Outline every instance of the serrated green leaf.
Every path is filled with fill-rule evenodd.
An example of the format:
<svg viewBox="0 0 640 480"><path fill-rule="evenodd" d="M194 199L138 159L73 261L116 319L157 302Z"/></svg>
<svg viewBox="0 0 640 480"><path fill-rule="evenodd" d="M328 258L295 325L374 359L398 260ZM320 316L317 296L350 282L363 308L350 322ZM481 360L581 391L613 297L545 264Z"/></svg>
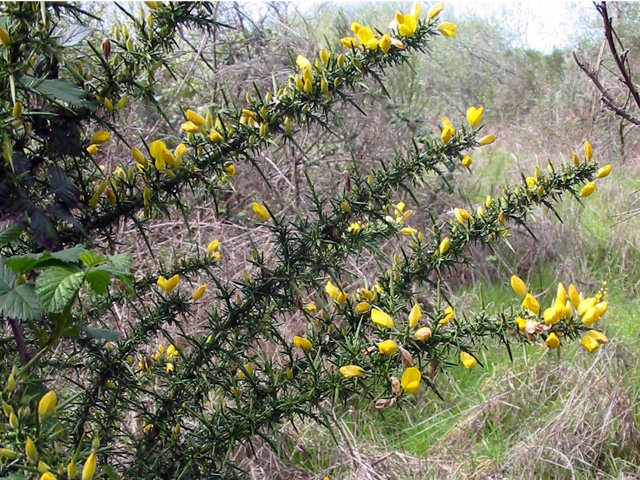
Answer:
<svg viewBox="0 0 640 480"><path fill-rule="evenodd" d="M14 223L5 229L0 232L0 246L5 244L10 243L20 238L21 234L22 234L23 230L19 225Z"/></svg>
<svg viewBox="0 0 640 480"><path fill-rule="evenodd" d="M83 250L78 256L79 260L83 262L87 267L92 267L99 264L107 261L108 259L107 257L99 253L87 250Z"/></svg>
<svg viewBox="0 0 640 480"><path fill-rule="evenodd" d="M71 248L54 252L51 253L51 257L58 260L65 262L72 263L77 263L79 259L79 255L84 249L84 245L80 244Z"/></svg>
<svg viewBox="0 0 640 480"><path fill-rule="evenodd" d="M31 253L19 256L15 256L5 259L5 265L12 269L13 271L18 273L34 269L38 264L51 258L51 254L45 252L43 253Z"/></svg>
<svg viewBox="0 0 640 480"><path fill-rule="evenodd" d="M50 312L61 310L71 300L82 285L85 273L78 268L51 267L44 271L38 278L36 282L36 293L44 305L45 311Z"/></svg>
<svg viewBox="0 0 640 480"><path fill-rule="evenodd" d="M40 79L25 76L21 79L21 83L26 87L48 99L57 100L68 103L74 106L81 106L83 102L84 91L79 88L75 85L65 80L59 79Z"/></svg>
<svg viewBox="0 0 640 480"><path fill-rule="evenodd" d="M43 307L35 292L33 285L25 283L12 289L0 296L0 314L6 317L12 318L16 318L20 320L36 320L42 317Z"/></svg>
<svg viewBox="0 0 640 480"><path fill-rule="evenodd" d="M119 333L112 330L97 328L88 327L84 327L80 330L90 338L111 341L117 341L119 338Z"/></svg>
<svg viewBox="0 0 640 480"><path fill-rule="evenodd" d="M85 278L87 282L91 288L96 294L101 295L107 293L107 288L110 283L111 279L111 273L104 269L100 267L96 267L88 271Z"/></svg>
<svg viewBox="0 0 640 480"><path fill-rule="evenodd" d="M131 254L118 254L116 255L109 256L110 262L119 270L123 272L128 271L131 267L133 262Z"/></svg>
<svg viewBox="0 0 640 480"><path fill-rule="evenodd" d="M3 294L14 288L17 280L17 274L5 265L5 260L0 258L0 294Z"/></svg>

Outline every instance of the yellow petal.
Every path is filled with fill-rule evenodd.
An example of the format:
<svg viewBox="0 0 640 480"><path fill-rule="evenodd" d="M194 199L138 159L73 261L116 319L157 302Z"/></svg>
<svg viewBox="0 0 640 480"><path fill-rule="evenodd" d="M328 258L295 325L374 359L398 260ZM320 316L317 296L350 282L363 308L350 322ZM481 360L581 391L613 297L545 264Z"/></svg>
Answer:
<svg viewBox="0 0 640 480"><path fill-rule="evenodd" d="M529 293L527 293L522 303L522 306L527 309L534 313L536 316L539 312L540 308L540 306L537 300Z"/></svg>
<svg viewBox="0 0 640 480"><path fill-rule="evenodd" d="M554 349L559 347L560 343L560 341L556 334L557 333L551 332L547 337L545 341L545 342L549 348Z"/></svg>
<svg viewBox="0 0 640 480"><path fill-rule="evenodd" d="M470 369L477 365L477 361L475 357L470 354L466 352L462 351L460 354L460 360L462 364L463 364L465 368Z"/></svg>
<svg viewBox="0 0 640 480"><path fill-rule="evenodd" d="M346 378L352 378L361 377L365 374L363 368L357 365L346 365L339 369L340 373Z"/></svg>
<svg viewBox="0 0 640 480"><path fill-rule="evenodd" d="M596 177L598 178L602 178L607 177L610 173L611 169L611 165L606 165L597 170Z"/></svg>
<svg viewBox="0 0 640 480"><path fill-rule="evenodd" d="M371 318L374 324L382 328L390 328L394 327L394 322L392 317L386 313L373 307L371 311Z"/></svg>
<svg viewBox="0 0 640 480"><path fill-rule="evenodd" d="M443 23L439 24L437 28L442 35L449 38L455 38L456 33L457 25L454 24L450 22L441 22Z"/></svg>
<svg viewBox="0 0 640 480"><path fill-rule="evenodd" d="M512 289L519 295L524 298L527 293L527 290L526 285L523 280L519 277L515 275L513 275L510 281Z"/></svg>
<svg viewBox="0 0 640 480"><path fill-rule="evenodd" d="M189 108L186 112L186 116L187 120L191 122L197 126L204 126L206 122L205 123L205 118L200 115L194 111L190 109Z"/></svg>
<svg viewBox="0 0 640 480"><path fill-rule="evenodd" d="M599 348L600 344L592 335L584 335L581 340L581 344L590 352L592 352L597 349Z"/></svg>
<svg viewBox="0 0 640 480"><path fill-rule="evenodd" d="M42 397L39 402L38 411L41 416L45 416L51 413L57 404L57 396L55 392L51 390Z"/></svg>
<svg viewBox="0 0 640 480"><path fill-rule="evenodd" d="M401 385L403 389L406 393L413 394L417 392L419 388L422 375L419 369L415 367L408 367L404 372L401 379Z"/></svg>
<svg viewBox="0 0 640 480"><path fill-rule="evenodd" d="M479 140L479 144L482 146L488 145L494 143L497 138L495 134L490 134L483 137Z"/></svg>
<svg viewBox="0 0 640 480"><path fill-rule="evenodd" d="M312 345L310 341L307 339L303 337L298 336L294 336L293 341L294 345L299 348L303 350L308 351L312 349Z"/></svg>
<svg viewBox="0 0 640 480"><path fill-rule="evenodd" d="M99 131L94 133L91 139L91 144L101 145L108 141L110 138L110 133L106 131Z"/></svg>
<svg viewBox="0 0 640 480"><path fill-rule="evenodd" d="M476 108L471 106L466 113L466 117L467 121L471 127L475 127L481 122L482 118L483 111L483 107Z"/></svg>
<svg viewBox="0 0 640 480"><path fill-rule="evenodd" d="M193 296L193 301L197 301L203 296L207 289L207 285L203 284L194 291Z"/></svg>
<svg viewBox="0 0 640 480"><path fill-rule="evenodd" d="M378 344L379 353L382 355L391 355L396 352L398 347L396 342L394 340L388 339Z"/></svg>
<svg viewBox="0 0 640 480"><path fill-rule="evenodd" d="M585 141L584 146L584 152L587 159L589 160L592 158L593 154L593 149L589 141Z"/></svg>
<svg viewBox="0 0 640 480"><path fill-rule="evenodd" d="M422 327L415 331L414 337L415 339L420 341L424 341L432 337L432 332L431 328L427 327Z"/></svg>
<svg viewBox="0 0 640 480"><path fill-rule="evenodd" d="M580 191L580 195L581 197L585 197L589 196L596 190L596 186L595 182L591 181L586 184Z"/></svg>
<svg viewBox="0 0 640 480"><path fill-rule="evenodd" d="M427 16L429 19L433 19L433 18L441 13L444 7L444 3L437 3L428 10Z"/></svg>
<svg viewBox="0 0 640 480"><path fill-rule="evenodd" d="M265 221L269 220L270 216L269 212L265 206L256 202L252 202L252 208L254 213L260 220Z"/></svg>
<svg viewBox="0 0 640 480"><path fill-rule="evenodd" d="M379 43L379 46L382 51L386 54L390 49L391 44L391 40L388 34L384 34Z"/></svg>
<svg viewBox="0 0 640 480"><path fill-rule="evenodd" d="M416 302L412 308L409 314L409 324L411 328L415 327L418 323L422 317L422 313L420 308L418 304Z"/></svg>

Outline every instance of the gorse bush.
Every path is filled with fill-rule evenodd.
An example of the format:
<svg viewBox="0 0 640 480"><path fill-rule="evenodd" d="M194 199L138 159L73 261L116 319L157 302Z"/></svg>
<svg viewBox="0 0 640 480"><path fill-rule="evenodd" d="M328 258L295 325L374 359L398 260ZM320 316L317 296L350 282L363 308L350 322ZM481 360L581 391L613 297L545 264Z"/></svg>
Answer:
<svg viewBox="0 0 640 480"><path fill-rule="evenodd" d="M552 210L564 193L584 198L595 192L595 177L606 177L611 167L597 167L590 144L584 144L584 157L540 171L475 208L460 204L448 221L423 232L411 227L411 209L397 198L402 190L411 197L427 175L471 167L473 149L495 142L495 135L481 135L483 107L469 107L465 124L443 117L440 137L407 141L394 157L367 171L347 171L339 191L321 192L308 180L305 191L310 209L278 212L254 197L243 220L248 228L269 232L273 251L268 259L262 245L253 244L250 273L238 280L225 279L219 261L233 246L211 238L164 266L146 231L150 220L187 214L197 200L214 205L231 188L239 168L262 173L255 154L271 145L297 144L296 137L311 126L329 134L345 103L360 108L351 95L372 80L384 88L384 74L426 48L438 36L455 37L456 25L439 19L442 3L422 15L418 4L405 14L397 13L387 34L356 23L335 49L322 49L313 61L298 54L288 84L246 92L246 103L211 109L184 105L180 144L164 137L146 143L133 137L118 118L133 101L154 103L159 73L173 70L165 59L177 44L178 32L187 27L206 34L217 25L213 4L146 2L147 9L114 28L113 35L96 43L92 29L84 25L92 15L73 3L4 3L0 20L2 137L4 156L0 185L2 217L0 280L0 311L8 334L1 341L3 422L0 431L0 467L5 478L233 478L243 474L235 460L238 447L257 438L274 445L281 424L309 419L329 425L327 409L359 396L378 408L400 408L415 395L437 390L437 373L443 369L477 366L480 351L492 337L506 345L538 341L553 349L576 337L591 352L608 339L592 326L607 310L606 291L589 296L559 284L554 302L545 309L516 275L510 281L523 300L507 311L460 312L444 293L442 274L468 262L466 246L508 241L511 226L526 228L531 209L541 204ZM119 225L137 227L142 242L131 248L147 248L156 269L133 264L128 253L113 254ZM366 252L380 259L377 280L369 284L345 266ZM113 170L100 168L101 149L117 142L119 165ZM294 315L304 318L307 332L296 336L285 334L282 325ZM206 316L195 334L188 324L206 298ZM126 308L128 321L115 324L109 311ZM395 255L388 259L380 246L394 238ZM418 295L432 299L431 305L418 303Z"/></svg>

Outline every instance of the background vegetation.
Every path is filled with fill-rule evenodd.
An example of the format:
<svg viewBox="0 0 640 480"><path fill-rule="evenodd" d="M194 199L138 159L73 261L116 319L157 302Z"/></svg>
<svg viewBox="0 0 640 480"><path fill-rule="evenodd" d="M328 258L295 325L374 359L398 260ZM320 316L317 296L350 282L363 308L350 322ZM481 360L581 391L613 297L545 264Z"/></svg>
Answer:
<svg viewBox="0 0 640 480"><path fill-rule="evenodd" d="M633 214L640 188L637 159L640 149L638 130L602 108L598 94L574 63L569 49L546 54L522 48L500 21L468 17L454 18L446 9L447 19L459 24L455 41L434 41L426 54L413 54L409 63L387 71L386 94L371 80L353 98L367 115L347 105L329 136L313 125L298 141L299 147L270 145L252 159L271 183L270 189L248 163L239 164L232 190L224 191L216 205L197 203L185 214L191 228L188 232L178 210L170 208L170 217L146 222L147 241L134 224L124 222L108 236L112 253L131 253L135 272L153 267L158 258L168 265L186 251L217 237L222 244L221 275L242 283L254 245L263 245L264 266L275 260L267 230L249 232L245 225L251 202L258 199L277 211L288 213L309 208L313 204L302 188L308 177L318 192L332 192L344 183L344 170L361 168L391 157L413 136L440 135L435 129L444 113L461 125L468 105L484 105L485 122L498 137L496 144L476 151L470 171L458 168L442 175L426 177L415 198L440 220L451 217L454 206L482 203L486 194L499 195L503 185L517 183L538 165L570 163L572 151L581 151L584 140L589 139L601 164L612 163L613 174L588 201L566 200L556 209L561 221L545 209L534 210L528 231L514 228L508 245L473 247L474 267L462 267L448 274L448 295L461 308L506 307L515 302L508 278L515 272L549 300L554 292L544 291L562 280L594 293L606 282L611 306L603 327L611 343L589 356L579 344L564 346L558 353L534 344L514 349L512 360L502 346L488 349L480 359L484 367L467 370L458 365L438 377L439 397L427 388L402 409L377 411L369 403L353 399L330 412L331 426L322 428L310 419L281 426L275 449L258 439L232 453L252 478L412 479L440 478L633 478L640 467L640 394L638 322L640 277L639 221ZM161 136L177 144L184 106L244 104L246 92L269 89L274 80L284 85L298 52L313 59L321 46L338 43L354 20L384 28L396 9L408 11L408 4L319 5L301 12L295 5L275 3L253 9L244 4L213 4L215 20L231 28L214 28L211 35L197 35L190 29L181 30L170 60L175 72L165 73L152 99L135 100L116 120L131 137L151 141ZM617 2L610 7L634 70L640 69L640 8L634 3ZM602 51L594 16L575 24L575 49L593 62L601 58L604 79L616 89L612 63ZM96 45L129 10L137 15L137 6L100 4L86 7L103 21L94 20ZM346 267L356 277L373 280L378 267L376 257L364 253ZM99 162L110 172L122 163L122 146L112 141L101 147ZM183 327L193 333L205 332L207 303L195 308L192 324L169 328L171 335ZM134 313L114 308L109 321L123 330L130 328ZM306 318L295 314L281 332L287 338L305 331ZM433 222L426 211L416 210L410 226L426 231ZM395 239L379 246L382 252L395 252ZM156 260L140 245L152 244ZM434 311L433 299L419 299ZM593 7L582 3L575 12ZM401 198L411 205L410 194Z"/></svg>

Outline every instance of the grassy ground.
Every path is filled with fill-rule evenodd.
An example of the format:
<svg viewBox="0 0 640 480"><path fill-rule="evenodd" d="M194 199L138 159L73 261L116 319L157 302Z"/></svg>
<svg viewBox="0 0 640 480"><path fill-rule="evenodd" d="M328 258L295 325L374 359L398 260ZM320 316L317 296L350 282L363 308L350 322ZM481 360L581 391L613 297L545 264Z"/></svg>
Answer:
<svg viewBox="0 0 640 480"><path fill-rule="evenodd" d="M628 208L629 196L622 193L640 189L640 181L625 168L615 169L610 178L599 183L598 193L580 205L575 199L563 203L559 212L565 223L550 218L550 212L535 212L537 220L533 229L539 240L531 245L538 251L524 273L533 291L552 297L557 281L572 282L592 295L606 282L611 307L599 325L609 335L610 343L591 355L574 342L554 351L535 345L514 348L512 361L503 346L492 345L480 356L485 368L452 368L449 374L438 376L437 382L443 401L429 391L416 396L412 406L379 412L368 405L356 404L335 414L333 431L337 444L328 430L309 425L286 437L278 460L280 476L287 479L285 464L295 478L351 478L355 479L432 478L526 479L531 478L640 478L640 411L639 340L640 306L636 295L640 281L638 242L638 217L616 225L616 215ZM469 203L479 202L493 185L500 185L534 169L534 158L515 158L495 150L475 159L473 174L462 179L462 191L469 192ZM509 264L523 266L514 255L506 264L499 265L492 282L483 281L467 289L455 292L460 304L469 309L481 309L481 303L500 310L519 301L508 285ZM512 243L524 238L514 232ZM497 255L510 256L506 249Z"/></svg>

